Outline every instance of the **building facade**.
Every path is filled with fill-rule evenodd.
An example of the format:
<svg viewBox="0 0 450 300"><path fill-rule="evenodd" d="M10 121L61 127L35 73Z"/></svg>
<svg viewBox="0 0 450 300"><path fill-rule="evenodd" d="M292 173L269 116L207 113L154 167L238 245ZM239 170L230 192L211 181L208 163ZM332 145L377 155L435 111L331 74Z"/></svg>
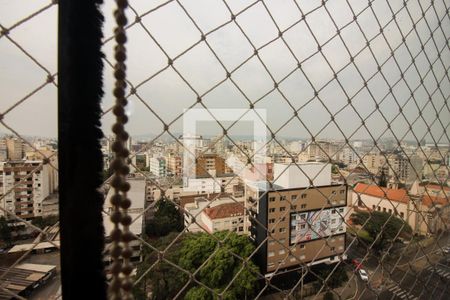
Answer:
<svg viewBox="0 0 450 300"><path fill-rule="evenodd" d="M50 193L54 191L54 186L50 182L50 166L47 164L43 165L41 161L10 161L0 163L0 204L2 208L15 214L19 217L26 220L30 220L38 216L42 216L43 212L43 201ZM5 217L10 217L2 210L0 210L0 215L5 215Z"/></svg>
<svg viewBox="0 0 450 300"><path fill-rule="evenodd" d="M150 160L150 172L154 175L160 177L165 177L166 175L167 170L166 165L166 160L162 157L152 157Z"/></svg>
<svg viewBox="0 0 450 300"><path fill-rule="evenodd" d="M313 163L291 164L274 164L274 173L275 183L271 184L265 181L255 182L247 182L245 194L246 207L249 212L247 224L251 239L255 242L258 250L256 256L257 262L262 272L269 274L277 270L289 270L298 268L305 264L333 263L339 261L345 250L345 240L346 226L344 220L347 210L347 185L331 185L331 164L314 162Z"/></svg>
<svg viewBox="0 0 450 300"><path fill-rule="evenodd" d="M294 269L305 264L333 263L339 261L345 250L345 240L346 226L344 220L347 208L347 187L342 185L333 185L310 188L298 188L266 190L259 185L248 185L246 192L246 204L251 213L249 217L250 223L249 229L251 237L259 248L256 255L257 262L263 273L271 273L277 270L285 270Z"/></svg>

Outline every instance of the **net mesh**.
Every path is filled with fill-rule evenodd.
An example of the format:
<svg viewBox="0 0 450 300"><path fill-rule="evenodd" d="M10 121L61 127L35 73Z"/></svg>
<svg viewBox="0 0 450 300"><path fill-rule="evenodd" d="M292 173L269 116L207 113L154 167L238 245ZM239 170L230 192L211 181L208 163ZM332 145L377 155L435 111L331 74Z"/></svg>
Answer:
<svg viewBox="0 0 450 300"><path fill-rule="evenodd" d="M449 289L441 282L450 279L450 271L443 251L448 242L449 210L449 99L450 89L449 14L447 1L292 1L129 1L127 40L128 131L132 137L130 166L133 170L132 187L143 190L144 204L131 209L137 253L134 297L175 298L264 298L276 295L283 298L320 297L327 291L339 298L449 298ZM0 121L6 132L15 136L35 150L41 152L27 136L32 124L22 120L35 99L42 99L42 92L52 93L42 113L55 116L57 79L55 57L34 45L22 30L40 18L56 20L56 0L23 5L23 14L2 14L0 46L33 67L33 72L6 71L1 74L7 97L1 107ZM299 202L276 187L290 171L308 181L298 194L298 200L313 194L326 201L314 211L319 215L332 209L343 222L344 248L337 248L338 233L323 237L314 252L305 259L297 244L286 243L283 239L290 238L290 222ZM273 163L291 164L274 177L271 169L257 167L258 154L242 136L250 113L267 134L262 146ZM242 215L235 227L242 230L242 240L232 231L218 233L204 224L205 216L222 204L224 196ZM191 111L202 111L203 135L214 134L207 145L189 148L183 122ZM112 3L103 6L105 17L105 90L112 86L113 56ZM112 95L107 94L103 102L103 124L105 135L105 198L109 192L110 128L112 122ZM201 163L211 152L217 152L215 160L227 162L231 153L242 163L225 177L210 172L207 163ZM190 195L197 207L185 203L188 187L183 186L182 163L185 169L193 169L215 188L205 187L201 180ZM286 209L265 222L256 208L271 197L284 201ZM345 190L346 208L340 211L339 194L332 194L316 183L327 169L332 168L333 188ZM254 177L265 180L268 187L250 196L253 189L246 179L250 167ZM268 256L263 267L257 262L262 250L271 247L277 251L274 266L265 272L272 260ZM150 172L150 162L159 164L158 156L165 157L172 174ZM314 176L305 171L304 162L310 160L326 162ZM6 84L24 73L40 74L41 79L22 81L20 86ZM43 231L2 206L3 213L37 230ZM165 223L161 223L160 214L171 209L177 211ZM219 111L238 109L232 119L221 118ZM325 252L337 259L326 268L322 267ZM52 165L54 154L42 153L42 164ZM56 29L55 23L41 21L42 32ZM258 229L261 240L248 242L253 227ZM322 236L311 220L305 220L313 235ZM359 271L361 265L369 273L366 281ZM210 246L202 252L195 245ZM0 286L6 294L15 292ZM232 271L222 270L223 266L231 266ZM105 260L109 257L107 244Z"/></svg>

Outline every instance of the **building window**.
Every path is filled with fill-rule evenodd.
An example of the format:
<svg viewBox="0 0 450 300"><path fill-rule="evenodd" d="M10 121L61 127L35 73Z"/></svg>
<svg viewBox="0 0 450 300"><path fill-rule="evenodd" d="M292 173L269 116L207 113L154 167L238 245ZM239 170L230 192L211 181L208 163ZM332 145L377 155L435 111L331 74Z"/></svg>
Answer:
<svg viewBox="0 0 450 300"><path fill-rule="evenodd" d="M296 260L296 258L295 257L291 257L290 260L290 262L295 262Z"/></svg>
<svg viewBox="0 0 450 300"><path fill-rule="evenodd" d="M287 210L286 209L286 207L280 207L280 212L283 211Z"/></svg>
<svg viewBox="0 0 450 300"><path fill-rule="evenodd" d="M336 219L331 219L331 224L335 224L336 223Z"/></svg>
<svg viewBox="0 0 450 300"><path fill-rule="evenodd" d="M390 209L388 210L389 214L392 214L392 209Z"/></svg>
<svg viewBox="0 0 450 300"><path fill-rule="evenodd" d="M243 232L243 227L239 227L239 231L238 229L239 232Z"/></svg>
<svg viewBox="0 0 450 300"><path fill-rule="evenodd" d="M341 207L339 210L340 213L343 213L344 211L343 207L342 209Z"/></svg>
<svg viewBox="0 0 450 300"><path fill-rule="evenodd" d="M376 206L374 205L372 205L372 209L375 210L376 210Z"/></svg>
<svg viewBox="0 0 450 300"><path fill-rule="evenodd" d="M291 205L291 210L296 210L297 209L297 205Z"/></svg>
<svg viewBox="0 0 450 300"><path fill-rule="evenodd" d="M344 194L345 192L345 190L340 190L340 194Z"/></svg>
<svg viewBox="0 0 450 300"><path fill-rule="evenodd" d="M275 243L275 241L273 240L269 240L268 244L269 246L273 246Z"/></svg>
<svg viewBox="0 0 450 300"><path fill-rule="evenodd" d="M275 252L273 251L269 251L268 253L268 257L273 257L275 254Z"/></svg>
<svg viewBox="0 0 450 300"><path fill-rule="evenodd" d="M279 243L284 244L285 243L285 239L283 238L284 239L279 239Z"/></svg>
<svg viewBox="0 0 450 300"><path fill-rule="evenodd" d="M300 227L300 229L305 229L306 228L306 224L301 224Z"/></svg>
<svg viewBox="0 0 450 300"><path fill-rule="evenodd" d="M302 194L301 197L303 199L304 199L308 196L306 194Z"/></svg>
<svg viewBox="0 0 450 300"><path fill-rule="evenodd" d="M267 266L269 268L273 268L275 266L274 263L268 263Z"/></svg>
<svg viewBox="0 0 450 300"><path fill-rule="evenodd" d="M269 197L269 202L275 202L275 197Z"/></svg>
<svg viewBox="0 0 450 300"><path fill-rule="evenodd" d="M331 252L332 251L335 251L335 247L330 247Z"/></svg>
<svg viewBox="0 0 450 300"><path fill-rule="evenodd" d="M386 208L384 206L383 211L385 214L386 212Z"/></svg>
<svg viewBox="0 0 450 300"><path fill-rule="evenodd" d="M336 214L336 210L334 208L332 211L332 214Z"/></svg>
<svg viewBox="0 0 450 300"><path fill-rule="evenodd" d="M382 207L378 206L378 211L381 211L381 208Z"/></svg>
<svg viewBox="0 0 450 300"><path fill-rule="evenodd" d="M305 249L305 244L300 244L300 249Z"/></svg>
<svg viewBox="0 0 450 300"><path fill-rule="evenodd" d="M294 201L297 199L297 195L291 195L291 200Z"/></svg>
<svg viewBox="0 0 450 300"><path fill-rule="evenodd" d="M270 212L272 213L275 212L275 208L270 208L269 211Z"/></svg>
<svg viewBox="0 0 450 300"><path fill-rule="evenodd" d="M305 209L306 208L306 204L301 204L301 209Z"/></svg>
<svg viewBox="0 0 450 300"><path fill-rule="evenodd" d="M286 196L281 196L280 199L280 201L285 201L286 200Z"/></svg>
<svg viewBox="0 0 450 300"><path fill-rule="evenodd" d="M280 228L279 231L281 233L285 233L286 232L286 228Z"/></svg>
<svg viewBox="0 0 450 300"><path fill-rule="evenodd" d="M400 215L403 220L404 217L404 213L402 212L400 212Z"/></svg>
<svg viewBox="0 0 450 300"><path fill-rule="evenodd" d="M299 258L302 260L306 259L305 258L305 255L301 255Z"/></svg>
<svg viewBox="0 0 450 300"><path fill-rule="evenodd" d="M275 219L269 219L269 224L275 223Z"/></svg>
<svg viewBox="0 0 450 300"><path fill-rule="evenodd" d="M285 253L285 249L280 249L282 250L279 250L278 254L279 252L279 255L284 255Z"/></svg>

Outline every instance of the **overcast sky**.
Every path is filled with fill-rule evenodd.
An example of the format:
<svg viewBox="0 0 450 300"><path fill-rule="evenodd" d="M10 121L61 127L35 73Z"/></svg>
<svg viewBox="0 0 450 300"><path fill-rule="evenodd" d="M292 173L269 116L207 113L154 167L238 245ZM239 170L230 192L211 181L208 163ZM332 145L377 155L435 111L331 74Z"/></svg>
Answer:
<svg viewBox="0 0 450 300"><path fill-rule="evenodd" d="M303 124L295 119L278 132L279 136L310 137L306 127L315 135L320 131L319 138L344 138L333 122L322 131L331 118L324 106L331 112L342 131L348 136L361 124L360 118L350 106L345 107L350 97L355 108L363 119L388 95L379 106L381 112L392 125L393 132L400 138L408 131L404 116L399 116L393 121L399 110L394 98L403 106L408 100L413 89L415 100L425 120L431 127L436 140L449 131L436 122L436 109L440 110L450 93L449 78L445 76L450 64L450 53L447 39L450 35L450 20L443 1L436 0L434 8L429 8L430 1L407 0L407 10L403 6L403 1L374 0L371 8L367 8L367 1L353 0L350 8L344 0L326 1L326 8L320 7L321 1L303 1L283 0L260 1L241 13L240 12L255 1L227 1L228 7L220 0L200 0L180 1L199 28L195 26L177 2L173 1L149 13L144 14L164 1L130 1L137 14L143 15L142 22L148 32L138 23L128 29L128 78L135 86L140 85L137 91L145 105L135 96L130 97L129 113L131 117L128 128L132 135L162 132L162 124L155 115L169 123L197 101L197 95L202 95L203 103L210 108L248 108L251 100L256 108L267 109L267 123L275 131L293 116L293 109L303 108L297 113ZM47 74L6 38L0 39L0 111L4 112L14 103L45 82ZM53 7L11 31L10 36L52 73L56 72L57 46L57 6ZM56 88L48 84L45 88L6 115L5 122L25 135L56 136ZM0 0L0 25L8 27L51 1ZM412 127L419 139L425 134L426 126L413 99L409 101L402 110L410 124L420 117ZM365 123L377 138L386 128L386 122L377 111ZM104 110L112 105L111 89L112 83L111 68L106 65ZM111 35L113 1L108 1L103 7L106 19L104 30L106 38ZM145 80L167 66L168 57L176 58L173 65L191 87L170 67L143 84ZM223 65L217 59L205 42L201 42L181 56L178 55L200 40L200 30L206 34L206 40ZM441 122L447 127L450 119L448 107L439 112ZM202 132L212 134L220 131L215 123L205 127L202 122ZM170 125L170 131L178 133L182 131L182 118ZM236 21L251 41L250 44L235 22L230 22L230 10L237 15ZM247 134L246 126L237 126L231 130L231 134ZM231 79L239 86L240 92L229 79L210 90L227 77L224 67L231 72ZM109 114L102 120L107 134L113 117ZM109 42L103 47L107 57L111 57L113 44ZM352 138L370 138L365 130L361 129ZM421 43L425 43L434 29L438 27L439 18L442 26L436 30L421 52ZM389 91L389 85L394 85L400 78L401 71L405 77ZM349 50L355 61L342 70L350 61ZM130 21L135 19L134 11L129 10ZM440 90L436 91L436 79L441 81ZM396 13L396 22L392 20L391 8ZM338 77L326 86L333 77L333 68ZM415 66L411 65L411 54L415 57ZM280 90L274 90L274 79L278 84ZM445 134L440 142L449 143ZM258 49L259 58L254 55L254 47ZM383 64L380 74L376 63ZM435 62L431 73L429 61ZM340 36L336 36L336 25L340 30ZM314 98L314 90L319 91L318 98ZM358 25L352 22L356 13ZM370 51L366 44L366 37L370 42ZM362 76L368 81L366 90ZM316 53L319 42L322 52ZM412 30L412 22L416 23L416 30ZM283 39L279 38L279 31L283 31ZM380 32L380 23L383 28L384 37ZM300 71L296 61L302 62ZM273 20L267 12L264 4L271 13ZM390 49L396 49L392 58ZM424 80L421 87L419 74ZM160 47L153 41L150 35L157 41ZM305 20L299 22L303 13ZM402 35L407 37L402 44ZM2 127L0 132L9 132ZM439 60L437 49L441 52Z"/></svg>

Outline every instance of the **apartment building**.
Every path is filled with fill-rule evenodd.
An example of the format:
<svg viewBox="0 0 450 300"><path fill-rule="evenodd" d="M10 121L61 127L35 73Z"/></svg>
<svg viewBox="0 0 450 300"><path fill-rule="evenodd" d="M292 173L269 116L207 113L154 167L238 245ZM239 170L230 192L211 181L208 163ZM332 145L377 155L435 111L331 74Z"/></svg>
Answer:
<svg viewBox="0 0 450 300"><path fill-rule="evenodd" d="M366 169L371 173L376 175L379 174L381 165L384 161L382 156L378 153L367 153L362 157L364 168L368 168Z"/></svg>
<svg viewBox="0 0 450 300"><path fill-rule="evenodd" d="M223 192L231 194L238 196L239 191L236 187L242 184L241 179L232 173L231 175L227 176L209 177L185 178L183 184L184 191L193 191L201 193L218 193Z"/></svg>
<svg viewBox="0 0 450 300"><path fill-rule="evenodd" d="M181 177L183 173L182 159L181 155L179 155L171 153L166 157L167 165L167 171L172 175L177 177Z"/></svg>
<svg viewBox="0 0 450 300"><path fill-rule="evenodd" d="M0 161L6 161L8 157L8 155L6 141L5 139L0 139Z"/></svg>
<svg viewBox="0 0 450 300"><path fill-rule="evenodd" d="M18 138L6 138L6 143L8 155L8 159L11 160L20 160L23 158L24 152L24 146L22 140Z"/></svg>
<svg viewBox="0 0 450 300"><path fill-rule="evenodd" d="M42 201L54 191L55 185L50 182L50 167L48 164L42 165L42 161L24 161L9 161L0 163L0 204L2 208L15 214L21 218L26 220L30 220L35 217L43 215L43 208ZM0 209L0 215L9 215Z"/></svg>
<svg viewBox="0 0 450 300"><path fill-rule="evenodd" d="M331 174L331 165L323 164L320 170L313 168L308 170L309 165L286 165L287 170L280 174L280 167L274 164L275 178L287 177L280 180L278 184L271 184L263 182L246 183L246 206L250 212L248 229L251 237L259 248L256 255L256 260L263 273L271 273L277 270L289 270L298 268L302 265L307 264L333 263L339 261L345 250L345 240L346 226L344 220L347 208L347 187L343 185L331 185L331 175L325 180L325 174ZM308 177L314 177L314 173L319 176L313 187L309 185L309 181L296 172L297 168L303 168ZM298 186L293 186L296 181ZM304 184L307 180L308 184Z"/></svg>
<svg viewBox="0 0 450 300"><path fill-rule="evenodd" d="M225 159L217 154L213 153L207 153L201 155L197 157L195 167L195 173L196 177L204 177L213 174L213 176L219 176L228 172L228 168L226 168Z"/></svg>
<svg viewBox="0 0 450 300"><path fill-rule="evenodd" d="M150 172L154 175L160 177L165 177L167 173L166 162L166 160L162 157L154 157L150 158Z"/></svg>

